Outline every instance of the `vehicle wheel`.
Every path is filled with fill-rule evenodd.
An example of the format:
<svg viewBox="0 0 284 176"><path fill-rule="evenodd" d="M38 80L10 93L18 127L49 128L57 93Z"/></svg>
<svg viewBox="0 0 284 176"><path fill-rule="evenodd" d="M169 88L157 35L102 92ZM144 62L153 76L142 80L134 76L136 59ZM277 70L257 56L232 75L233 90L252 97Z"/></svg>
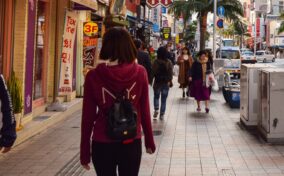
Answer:
<svg viewBox="0 0 284 176"><path fill-rule="evenodd" d="M265 59L264 58L263 63L266 63L268 61Z"/></svg>
<svg viewBox="0 0 284 176"><path fill-rule="evenodd" d="M274 59L273 57L272 62L275 62L275 58Z"/></svg>

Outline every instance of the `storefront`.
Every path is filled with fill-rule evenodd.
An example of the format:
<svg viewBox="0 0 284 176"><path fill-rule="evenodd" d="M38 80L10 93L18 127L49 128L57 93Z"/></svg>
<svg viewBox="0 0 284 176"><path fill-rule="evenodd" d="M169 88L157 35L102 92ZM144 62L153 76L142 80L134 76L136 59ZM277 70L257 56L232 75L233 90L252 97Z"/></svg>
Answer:
<svg viewBox="0 0 284 176"><path fill-rule="evenodd" d="M73 10L76 10L78 14L77 37L76 48L77 48L76 53L76 96L83 96L84 72L85 74L89 68L94 66L96 61L98 57L101 44L101 40L103 32L103 19L105 15L107 7L105 3L94 1L90 1L87 3L81 0L73 0Z"/></svg>
<svg viewBox="0 0 284 176"><path fill-rule="evenodd" d="M11 70L12 54L12 40L13 26L14 0L1 0L0 3L0 73L5 75L6 79L9 75Z"/></svg>

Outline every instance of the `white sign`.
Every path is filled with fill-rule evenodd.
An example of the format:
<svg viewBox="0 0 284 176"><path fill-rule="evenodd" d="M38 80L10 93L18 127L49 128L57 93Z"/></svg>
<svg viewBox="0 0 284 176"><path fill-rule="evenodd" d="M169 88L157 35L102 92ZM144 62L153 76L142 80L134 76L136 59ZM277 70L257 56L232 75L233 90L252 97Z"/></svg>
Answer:
<svg viewBox="0 0 284 176"><path fill-rule="evenodd" d="M66 11L66 15L65 19L64 30L63 38L62 51L60 58L60 70L59 91L59 95L66 95L71 93L72 91L73 68L73 54L75 37L76 33L77 23L77 14L74 12L70 11Z"/></svg>

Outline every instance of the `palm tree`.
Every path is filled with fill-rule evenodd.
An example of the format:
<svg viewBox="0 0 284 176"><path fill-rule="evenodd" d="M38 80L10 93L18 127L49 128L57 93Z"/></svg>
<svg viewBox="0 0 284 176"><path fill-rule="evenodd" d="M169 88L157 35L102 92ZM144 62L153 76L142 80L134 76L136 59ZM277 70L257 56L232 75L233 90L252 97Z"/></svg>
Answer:
<svg viewBox="0 0 284 176"><path fill-rule="evenodd" d="M185 34L186 26L187 28L187 23L191 16L194 11L193 4L192 2L188 2L188 0L185 4L185 1L174 1L172 5L170 7L168 12L171 14L174 14L175 18L178 19L181 17L183 17L183 21L184 25L183 30L183 34Z"/></svg>
<svg viewBox="0 0 284 176"><path fill-rule="evenodd" d="M240 48L242 47L243 41L244 40L244 36L249 36L248 30L247 29L247 25L243 22L240 20L234 20L233 24L234 28L234 34L240 37L239 40L240 38Z"/></svg>
<svg viewBox="0 0 284 176"><path fill-rule="evenodd" d="M186 27L185 32L184 39L186 43L188 41L193 42L195 38L197 29L197 21L193 21Z"/></svg>
<svg viewBox="0 0 284 176"><path fill-rule="evenodd" d="M182 9L186 8L187 10L191 12L193 10L198 14L198 18L200 27L200 50L205 49L205 43L206 39L205 36L207 29L207 19L209 12L213 13L214 7L214 1L212 0L189 0L185 1L176 1L173 6L177 6ZM235 20L239 18L239 16L243 16L243 8L241 2L238 0L223 0L218 2L218 7L223 6L226 10L225 14L225 18L228 20L233 19L231 20ZM173 11L174 13L181 12L181 10L177 11Z"/></svg>
<svg viewBox="0 0 284 176"><path fill-rule="evenodd" d="M283 31L284 33L284 21L282 21L278 30L278 34L282 33ZM284 20L284 13L281 13L280 18L282 20Z"/></svg>

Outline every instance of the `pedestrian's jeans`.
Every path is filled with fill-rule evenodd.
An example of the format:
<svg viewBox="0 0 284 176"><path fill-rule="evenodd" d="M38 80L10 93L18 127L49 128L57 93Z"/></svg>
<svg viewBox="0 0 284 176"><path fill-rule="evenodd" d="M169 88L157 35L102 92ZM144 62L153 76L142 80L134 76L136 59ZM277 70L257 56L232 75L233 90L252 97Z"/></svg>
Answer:
<svg viewBox="0 0 284 176"><path fill-rule="evenodd" d="M160 115L164 115L166 110L166 102L168 95L169 90L169 86L167 85L165 85L158 88L155 88L154 91L154 107L155 111L158 111L159 109L159 103L160 97L161 95L161 100Z"/></svg>

